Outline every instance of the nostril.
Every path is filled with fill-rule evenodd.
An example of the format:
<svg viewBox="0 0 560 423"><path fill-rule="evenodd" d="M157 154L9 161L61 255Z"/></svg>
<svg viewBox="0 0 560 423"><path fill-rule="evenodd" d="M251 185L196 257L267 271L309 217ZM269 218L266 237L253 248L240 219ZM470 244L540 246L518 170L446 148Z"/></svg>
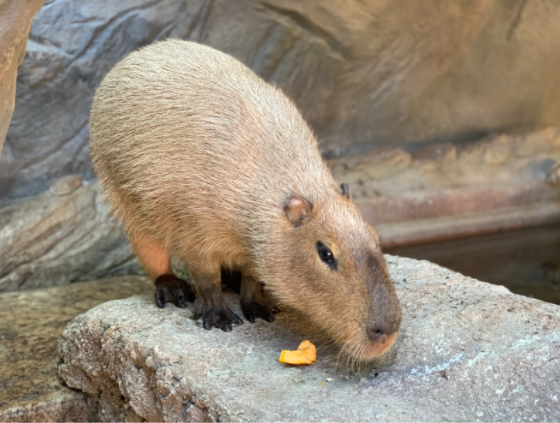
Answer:
<svg viewBox="0 0 560 423"><path fill-rule="evenodd" d="M367 333L370 339L376 341L381 340L384 334L384 332L381 327L377 326L375 326L367 329Z"/></svg>

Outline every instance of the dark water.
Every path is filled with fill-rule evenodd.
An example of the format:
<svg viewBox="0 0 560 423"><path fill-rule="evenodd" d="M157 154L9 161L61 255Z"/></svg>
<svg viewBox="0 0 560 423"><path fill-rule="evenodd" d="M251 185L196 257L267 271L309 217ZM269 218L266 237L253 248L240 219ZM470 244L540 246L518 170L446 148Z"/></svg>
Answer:
<svg viewBox="0 0 560 423"><path fill-rule="evenodd" d="M418 259L425 259L445 267L480 280L507 287L512 292L560 305L560 224L527 229L447 241L386 249L385 253Z"/></svg>

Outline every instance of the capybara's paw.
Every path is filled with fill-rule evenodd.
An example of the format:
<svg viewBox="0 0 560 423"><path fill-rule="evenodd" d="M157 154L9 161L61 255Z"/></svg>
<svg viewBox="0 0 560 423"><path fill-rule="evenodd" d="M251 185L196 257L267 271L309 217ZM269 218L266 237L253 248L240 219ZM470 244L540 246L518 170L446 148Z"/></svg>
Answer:
<svg viewBox="0 0 560 423"><path fill-rule="evenodd" d="M235 314L227 307L216 307L209 305L202 304L202 305L196 307L194 315L194 319L198 319L202 316L202 320L204 329L209 330L214 326L226 332L232 331L232 323L241 324L243 323L242 319Z"/></svg>
<svg viewBox="0 0 560 423"><path fill-rule="evenodd" d="M252 301L246 302L242 301L241 305L243 313L246 319L253 323L255 322L256 318L260 318L268 322L273 322L275 319L274 315L277 311L273 308L267 305L260 303L256 301Z"/></svg>
<svg viewBox="0 0 560 423"><path fill-rule="evenodd" d="M186 301L194 302L196 296L195 295L194 291L188 282L171 275L160 275L155 282L156 289L155 298L157 307L163 308L167 302L173 302L178 307L182 308L186 306Z"/></svg>

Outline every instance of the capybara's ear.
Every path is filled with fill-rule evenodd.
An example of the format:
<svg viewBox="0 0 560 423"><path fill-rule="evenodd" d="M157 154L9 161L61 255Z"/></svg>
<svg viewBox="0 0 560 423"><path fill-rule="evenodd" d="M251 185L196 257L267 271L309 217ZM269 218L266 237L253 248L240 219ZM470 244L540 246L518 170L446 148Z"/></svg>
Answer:
<svg viewBox="0 0 560 423"><path fill-rule="evenodd" d="M284 208L284 212L286 213L287 219L291 222L294 227L299 227L302 223L308 216L311 212L313 208L313 204L308 200L302 197L295 195L291 195L286 201Z"/></svg>

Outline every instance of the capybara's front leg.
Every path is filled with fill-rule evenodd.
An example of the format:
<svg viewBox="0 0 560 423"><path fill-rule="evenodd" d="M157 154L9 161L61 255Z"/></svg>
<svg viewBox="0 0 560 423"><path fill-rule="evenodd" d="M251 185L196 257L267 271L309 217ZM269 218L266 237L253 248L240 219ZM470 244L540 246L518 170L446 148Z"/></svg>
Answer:
<svg viewBox="0 0 560 423"><path fill-rule="evenodd" d="M274 322L274 309L267 304L262 291L262 285L254 275L244 271L241 283L240 301L244 316L251 322L255 322L255 318L260 318L269 322Z"/></svg>
<svg viewBox="0 0 560 423"><path fill-rule="evenodd" d="M202 317L203 327L208 330L215 326L227 332L232 331L232 324L242 324L243 320L230 310L222 294L220 272L218 267L216 272L198 272L191 270L195 282L196 290L195 310L194 317L196 319Z"/></svg>

